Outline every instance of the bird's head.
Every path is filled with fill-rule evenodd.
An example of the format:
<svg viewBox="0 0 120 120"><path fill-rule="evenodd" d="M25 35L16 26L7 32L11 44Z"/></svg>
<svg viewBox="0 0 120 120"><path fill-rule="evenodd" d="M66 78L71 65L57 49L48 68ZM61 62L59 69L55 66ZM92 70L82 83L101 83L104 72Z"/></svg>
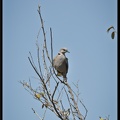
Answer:
<svg viewBox="0 0 120 120"><path fill-rule="evenodd" d="M61 48L60 51L61 53L65 54L66 52L70 53L67 48Z"/></svg>

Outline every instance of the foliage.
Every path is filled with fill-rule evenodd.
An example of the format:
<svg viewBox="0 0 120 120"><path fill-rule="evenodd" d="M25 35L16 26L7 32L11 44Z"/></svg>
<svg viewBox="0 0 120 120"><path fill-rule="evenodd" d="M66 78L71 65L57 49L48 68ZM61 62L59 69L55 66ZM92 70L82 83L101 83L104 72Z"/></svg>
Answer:
<svg viewBox="0 0 120 120"><path fill-rule="evenodd" d="M115 38L115 34L116 32L114 27L112 26L111 26L107 29L107 33L108 32L113 29L112 33L111 34L111 38L114 39Z"/></svg>

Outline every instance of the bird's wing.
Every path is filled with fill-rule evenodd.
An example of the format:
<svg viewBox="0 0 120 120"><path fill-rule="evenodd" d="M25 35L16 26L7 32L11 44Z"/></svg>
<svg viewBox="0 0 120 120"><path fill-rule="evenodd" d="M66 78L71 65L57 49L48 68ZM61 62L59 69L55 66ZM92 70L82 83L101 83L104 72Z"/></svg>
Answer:
<svg viewBox="0 0 120 120"><path fill-rule="evenodd" d="M68 73L68 58L66 58L66 73Z"/></svg>
<svg viewBox="0 0 120 120"><path fill-rule="evenodd" d="M63 75L62 76L66 78L66 75L68 71L68 58L66 58L63 54L59 54L54 58L53 65L54 67L57 71L57 75L59 76Z"/></svg>
<svg viewBox="0 0 120 120"><path fill-rule="evenodd" d="M54 67L58 67L62 65L64 61L65 57L63 57L63 55L58 53L58 55L54 58L53 63Z"/></svg>

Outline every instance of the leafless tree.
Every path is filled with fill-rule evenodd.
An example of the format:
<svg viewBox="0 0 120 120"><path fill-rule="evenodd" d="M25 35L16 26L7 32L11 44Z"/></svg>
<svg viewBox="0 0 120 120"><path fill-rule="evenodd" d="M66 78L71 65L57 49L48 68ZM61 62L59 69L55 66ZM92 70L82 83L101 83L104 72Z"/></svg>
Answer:
<svg viewBox="0 0 120 120"><path fill-rule="evenodd" d="M64 81L57 76L52 63L53 59L53 45L52 30L50 27L50 50L48 50L47 43L46 34L44 25L44 21L41 14L41 8L39 5L37 10L40 18L40 22L41 24L40 28L42 32L43 38L42 42L43 44L41 48L40 47L40 46L37 39L36 45L37 47L37 66L35 63L31 52L29 52L29 56L28 59L30 63L30 64L34 70L40 83L37 88L34 89L32 85L31 86L31 81L29 78L29 82L23 81L19 81L28 92L37 100L41 103L42 110L45 110L43 117L39 116L35 110L36 109L32 108L33 112L37 115L40 120L45 120L46 110L49 110L53 112L59 119L64 120L69 120L70 118L74 120L85 120L87 115L88 110L80 99L79 96L80 95L78 83L79 81L75 84L74 82L75 89L77 89L77 92L71 87L69 83ZM80 103L83 108L84 108L85 111L84 116L81 112ZM67 99L68 105L68 106L64 104L64 100L65 102ZM39 31L38 34L37 38L38 40L39 35ZM63 95L66 96L66 100L65 97L62 97Z"/></svg>

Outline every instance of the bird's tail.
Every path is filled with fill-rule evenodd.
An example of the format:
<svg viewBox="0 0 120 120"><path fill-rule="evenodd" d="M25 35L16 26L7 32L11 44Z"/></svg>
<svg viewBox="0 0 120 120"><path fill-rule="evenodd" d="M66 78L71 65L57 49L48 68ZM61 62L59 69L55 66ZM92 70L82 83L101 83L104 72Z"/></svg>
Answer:
<svg viewBox="0 0 120 120"><path fill-rule="evenodd" d="M67 82L67 77L63 77L63 81Z"/></svg>

